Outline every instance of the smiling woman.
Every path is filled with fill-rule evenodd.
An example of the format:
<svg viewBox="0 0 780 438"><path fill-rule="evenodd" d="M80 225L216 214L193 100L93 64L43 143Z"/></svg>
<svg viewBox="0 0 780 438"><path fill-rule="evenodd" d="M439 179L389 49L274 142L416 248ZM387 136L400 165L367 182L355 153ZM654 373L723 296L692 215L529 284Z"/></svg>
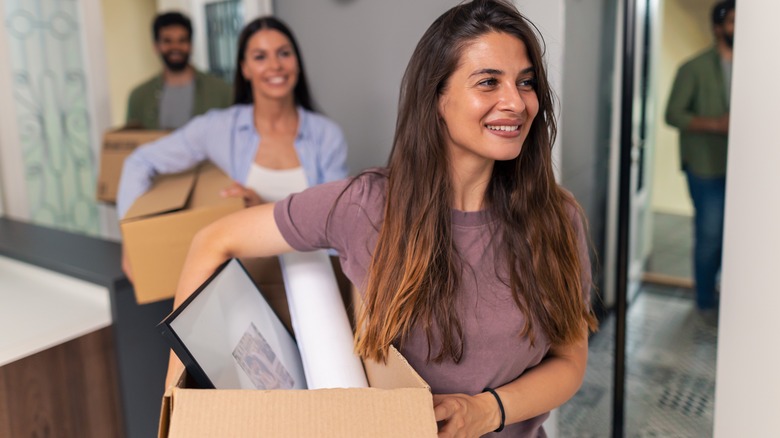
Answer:
<svg viewBox="0 0 780 438"><path fill-rule="evenodd" d="M248 206L274 201L307 187L347 177L347 145L340 127L314 110L299 48L293 35L284 23L273 17L260 17L246 25L239 36L234 87L235 104L227 109L211 111L194 119L169 135L139 148L125 160L117 198L118 217L123 217L134 201L149 189L155 176L185 171L205 160L211 161L234 180L234 185L223 189L223 196L242 197ZM132 269L125 258L123 268L132 280Z"/></svg>
<svg viewBox="0 0 780 438"><path fill-rule="evenodd" d="M181 303L228 257L264 256L288 251L333 248L339 252L344 271L363 296L355 338L356 351L364 358L384 361L391 346L395 346L431 387L440 437L484 435L493 431L516 437L544 436L542 425L550 410L567 401L581 385L587 360L588 331L597 328L589 303L591 281L585 229L579 208L571 195L556 184L552 169L551 148L555 134L552 99L535 27L507 0L476 0L451 8L431 25L415 48L402 82L395 137L387 168L368 170L349 180L321 185L289 196L275 205L248 209L222 219L200 231L193 243L177 289L176 302ZM177 375L181 365L173 361L168 376Z"/></svg>
<svg viewBox="0 0 780 438"><path fill-rule="evenodd" d="M439 112L447 128L446 139L453 164L458 163L460 168L452 169L456 174L464 176L470 174L482 180L486 187L491 175L493 160L514 160L520 153L539 108L539 104L535 88L534 73L524 42L507 33L490 32L474 40L462 54L459 67L451 76L442 92L439 103ZM456 198L454 207L463 210L479 210L481 205L461 205L461 200Z"/></svg>

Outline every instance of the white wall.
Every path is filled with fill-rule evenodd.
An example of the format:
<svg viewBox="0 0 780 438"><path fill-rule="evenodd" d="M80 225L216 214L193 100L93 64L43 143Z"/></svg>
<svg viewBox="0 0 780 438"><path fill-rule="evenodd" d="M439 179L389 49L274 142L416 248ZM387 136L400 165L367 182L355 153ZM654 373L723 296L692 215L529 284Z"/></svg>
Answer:
<svg viewBox="0 0 780 438"><path fill-rule="evenodd" d="M780 319L777 314L780 307L780 205L777 193L780 188L780 147L777 104L780 99L780 60L776 51L780 35L777 19L780 14L780 3L775 0L737 2L735 50L733 77L725 226L724 252L717 369L714 436L718 438L743 437L780 437Z"/></svg>

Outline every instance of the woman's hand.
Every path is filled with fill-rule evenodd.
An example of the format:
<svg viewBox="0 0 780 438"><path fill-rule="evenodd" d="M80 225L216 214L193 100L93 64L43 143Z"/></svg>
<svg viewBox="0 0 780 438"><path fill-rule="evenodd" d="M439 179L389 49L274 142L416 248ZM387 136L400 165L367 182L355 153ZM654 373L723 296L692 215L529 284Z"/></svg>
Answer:
<svg viewBox="0 0 780 438"><path fill-rule="evenodd" d="M236 182L234 182L230 187L223 189L220 193L221 196L226 197L241 197L244 201L245 207L250 207L266 203L256 192L243 186Z"/></svg>
<svg viewBox="0 0 780 438"><path fill-rule="evenodd" d="M467 438L478 437L493 431L500 426L500 413L498 405L491 393L482 393L474 396L459 394L433 395L435 419L439 425L439 437Z"/></svg>

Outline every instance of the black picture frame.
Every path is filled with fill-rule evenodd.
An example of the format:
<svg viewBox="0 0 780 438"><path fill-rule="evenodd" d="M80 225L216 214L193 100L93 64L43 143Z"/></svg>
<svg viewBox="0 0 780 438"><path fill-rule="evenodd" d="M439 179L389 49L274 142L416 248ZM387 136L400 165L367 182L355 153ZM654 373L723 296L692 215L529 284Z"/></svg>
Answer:
<svg viewBox="0 0 780 438"><path fill-rule="evenodd" d="M212 275L178 307L157 325L160 332L184 366L197 387L205 389L306 389L305 379L299 351L294 339L268 304L242 263L236 259L230 259L218 267Z"/></svg>

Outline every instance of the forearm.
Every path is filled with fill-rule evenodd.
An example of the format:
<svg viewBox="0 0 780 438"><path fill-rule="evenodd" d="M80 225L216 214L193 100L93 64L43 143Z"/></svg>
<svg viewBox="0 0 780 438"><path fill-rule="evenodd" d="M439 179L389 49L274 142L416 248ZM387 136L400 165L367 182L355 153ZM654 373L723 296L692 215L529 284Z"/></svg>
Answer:
<svg viewBox="0 0 780 438"><path fill-rule="evenodd" d="M193 239L182 270L174 299L174 308L178 307L201 285L208 279L223 262L231 258L270 256L292 250L281 235L273 217L273 204L265 204L259 206L242 210L218 220L199 231ZM171 351L165 387L172 386L184 367L181 362Z"/></svg>
<svg viewBox="0 0 780 438"><path fill-rule="evenodd" d="M173 305L177 307L191 294L225 261L233 257L238 258L265 257L290 251L291 249L280 233L273 217L274 204L264 204L259 206L248 208L224 217L203 228L193 239L182 270Z"/></svg>
<svg viewBox="0 0 780 438"><path fill-rule="evenodd" d="M223 262L228 258L224 244L219 238L220 232L218 221L203 229L194 237L184 264L174 298L174 309L179 307L217 268ZM166 388L176 384L176 380L183 370L184 366L173 351L170 351L169 361L165 384Z"/></svg>
<svg viewBox="0 0 780 438"><path fill-rule="evenodd" d="M562 405L572 397L580 387L584 378L587 361L587 339L575 345L557 348L537 366L523 374L520 378L496 389L503 402L506 413L506 424L516 423L538 416Z"/></svg>
<svg viewBox="0 0 780 438"><path fill-rule="evenodd" d="M119 217L122 218L138 197L147 192L158 175L177 173L190 169L206 157L202 154L193 152L187 145L186 139L182 133L178 131L162 137L150 143L146 143L133 151L124 161L117 194L117 206Z"/></svg>
<svg viewBox="0 0 780 438"><path fill-rule="evenodd" d="M729 121L728 114L716 117L710 117L696 116L692 117L686 129L693 132L724 134L728 134L728 127Z"/></svg>
<svg viewBox="0 0 780 438"><path fill-rule="evenodd" d="M174 308L178 307L202 284L209 278L222 263L230 258L229 246L230 242L224 239L230 235L222 232L217 221L198 232L192 241L183 266L174 299Z"/></svg>
<svg viewBox="0 0 780 438"><path fill-rule="evenodd" d="M551 348L546 359L540 364L510 383L494 389L501 401L505 414L504 425L516 423L535 417L561 405L571 398L579 388L583 380L587 359L587 338L583 330L583 340L571 346ZM498 429L501 424L501 412L498 402L490 392L485 392L471 396L464 394L433 394L435 419L440 422L439 437L462 436L479 436Z"/></svg>
<svg viewBox="0 0 780 438"><path fill-rule="evenodd" d="M152 171L148 171L141 163L137 163L132 154L124 162L119 182L116 199L117 212L119 219L123 218L138 197L144 194L151 187L153 179L153 175Z"/></svg>

